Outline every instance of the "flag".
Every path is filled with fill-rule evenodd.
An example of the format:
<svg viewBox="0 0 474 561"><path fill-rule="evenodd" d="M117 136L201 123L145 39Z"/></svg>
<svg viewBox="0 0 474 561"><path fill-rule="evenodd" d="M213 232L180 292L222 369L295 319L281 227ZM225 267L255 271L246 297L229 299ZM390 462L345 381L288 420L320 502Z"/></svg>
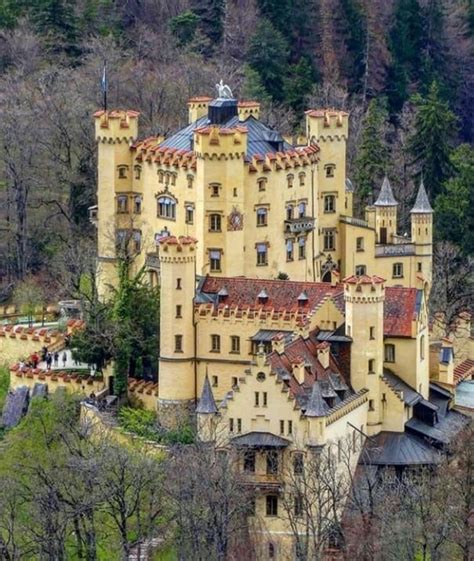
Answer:
<svg viewBox="0 0 474 561"><path fill-rule="evenodd" d="M101 88L103 96L103 106L105 111L107 111L107 93L108 85L106 67L106 62L104 61L103 71L102 75L101 84Z"/></svg>

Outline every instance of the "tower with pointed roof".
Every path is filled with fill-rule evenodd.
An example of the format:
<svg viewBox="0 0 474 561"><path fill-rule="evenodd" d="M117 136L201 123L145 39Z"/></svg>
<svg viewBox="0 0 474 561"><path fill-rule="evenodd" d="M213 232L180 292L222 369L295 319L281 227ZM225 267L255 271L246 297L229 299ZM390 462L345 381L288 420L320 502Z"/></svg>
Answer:
<svg viewBox="0 0 474 561"><path fill-rule="evenodd" d="M215 428L216 415L218 411L217 407L209 380L208 375L206 374L200 398L196 408L197 424L197 429L201 440L207 442L211 442L215 440Z"/></svg>
<svg viewBox="0 0 474 561"><path fill-rule="evenodd" d="M410 212L411 216L411 240L415 247L417 273L422 275L425 280L430 284L432 278L433 220L433 210L430 204L425 188L424 183L422 178L420 184L415 203Z"/></svg>
<svg viewBox="0 0 474 561"><path fill-rule="evenodd" d="M393 193L392 188L387 176L385 175L379 195L374 204L375 210L376 243L382 244L393 243L397 230L397 211L398 203L395 199Z"/></svg>
<svg viewBox="0 0 474 561"><path fill-rule="evenodd" d="M160 345L158 399L158 413L163 426L175 426L188 421L190 414L194 413L196 393L195 358L196 354L193 315L193 301L195 290L196 242L194 238L182 236L178 237L170 236L161 239L159 256L161 280L160 323Z"/></svg>

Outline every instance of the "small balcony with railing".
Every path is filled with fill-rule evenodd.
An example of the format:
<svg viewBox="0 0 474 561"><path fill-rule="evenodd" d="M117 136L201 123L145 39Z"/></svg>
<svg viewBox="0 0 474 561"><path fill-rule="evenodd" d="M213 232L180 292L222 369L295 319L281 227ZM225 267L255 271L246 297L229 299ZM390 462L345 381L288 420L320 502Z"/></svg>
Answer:
<svg viewBox="0 0 474 561"><path fill-rule="evenodd" d="M315 218L306 216L301 217L293 218L287 218L284 222L284 229L285 233L297 234L307 232L314 230L315 224Z"/></svg>

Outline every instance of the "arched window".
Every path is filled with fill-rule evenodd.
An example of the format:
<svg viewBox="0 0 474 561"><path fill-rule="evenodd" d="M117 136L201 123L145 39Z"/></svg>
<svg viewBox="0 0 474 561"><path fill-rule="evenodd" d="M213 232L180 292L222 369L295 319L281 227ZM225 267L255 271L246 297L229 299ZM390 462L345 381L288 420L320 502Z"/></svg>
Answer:
<svg viewBox="0 0 474 561"><path fill-rule="evenodd" d="M140 165L135 165L134 167L135 175L135 179L138 180L141 178L141 171L142 169Z"/></svg>
<svg viewBox="0 0 474 561"><path fill-rule="evenodd" d="M176 204L175 200L166 196L162 196L157 199L157 213L158 217L175 220L176 216Z"/></svg>
<svg viewBox="0 0 474 561"><path fill-rule="evenodd" d="M288 220L292 220L293 218L293 205L287 205L286 210L286 219Z"/></svg>
<svg viewBox="0 0 474 561"><path fill-rule="evenodd" d="M141 213L142 203L142 197L138 195L134 197L134 214L139 214Z"/></svg>
<svg viewBox="0 0 474 561"><path fill-rule="evenodd" d="M288 188L292 188L294 183L294 176L293 174L289 174L287 177L287 184Z"/></svg>
<svg viewBox="0 0 474 561"><path fill-rule="evenodd" d="M194 179L193 175L187 175L187 184L188 188L192 188L193 186L193 179Z"/></svg>
<svg viewBox="0 0 474 561"><path fill-rule="evenodd" d="M159 183L163 183L164 181L164 172L162 170L158 170L158 181Z"/></svg>
<svg viewBox="0 0 474 561"><path fill-rule="evenodd" d="M355 268L355 275L358 276L362 276L366 274L366 266L364 265L357 265Z"/></svg>
<svg viewBox="0 0 474 561"><path fill-rule="evenodd" d="M286 243L286 257L287 261L293 261L294 255L293 240L288 239Z"/></svg>
<svg viewBox="0 0 474 561"><path fill-rule="evenodd" d="M304 186L305 182L305 174L304 172L300 172L298 178L299 176L299 184L300 186Z"/></svg>
<svg viewBox="0 0 474 561"><path fill-rule="evenodd" d="M221 230L221 215L219 214L211 214L209 217L209 231L214 232L220 232Z"/></svg>
<svg viewBox="0 0 474 561"><path fill-rule="evenodd" d="M420 338L420 359L423 360L424 360L425 356L425 337L423 334Z"/></svg>
<svg viewBox="0 0 474 561"><path fill-rule="evenodd" d="M256 213L257 215L257 226L267 226L268 210L265 208L260 207L262 208L258 208Z"/></svg>
<svg viewBox="0 0 474 561"><path fill-rule="evenodd" d="M126 213L128 213L128 196L126 195L119 195L117 198L117 212L121 214Z"/></svg>

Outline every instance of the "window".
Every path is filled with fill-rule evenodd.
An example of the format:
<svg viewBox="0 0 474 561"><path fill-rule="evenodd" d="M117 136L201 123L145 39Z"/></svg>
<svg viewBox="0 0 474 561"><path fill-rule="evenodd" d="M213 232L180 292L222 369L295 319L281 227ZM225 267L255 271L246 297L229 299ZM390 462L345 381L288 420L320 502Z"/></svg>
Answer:
<svg viewBox="0 0 474 561"><path fill-rule="evenodd" d="M334 177L335 173L335 165L333 164L329 164L325 166L326 176L327 178L331 178Z"/></svg>
<svg viewBox="0 0 474 561"><path fill-rule="evenodd" d="M289 420L288 423L288 435L292 435L293 427L292 420Z"/></svg>
<svg viewBox="0 0 474 561"><path fill-rule="evenodd" d="M299 177L299 184L300 186L304 186L305 184L305 173L301 172L298 177Z"/></svg>
<svg viewBox="0 0 474 561"><path fill-rule="evenodd" d="M259 407L260 403L259 398L259 392L255 392L254 395L254 403L255 407Z"/></svg>
<svg viewBox="0 0 474 561"><path fill-rule="evenodd" d="M217 375L213 375L212 378L212 387L218 387L218 377Z"/></svg>
<svg viewBox="0 0 474 561"><path fill-rule="evenodd" d="M293 247L293 241L291 240L287 240L286 245L286 260L289 261L293 261L294 254Z"/></svg>
<svg viewBox="0 0 474 561"><path fill-rule="evenodd" d="M424 345L425 337L423 334L420 338L420 359L423 360L424 360L425 356L425 350Z"/></svg>
<svg viewBox="0 0 474 561"><path fill-rule="evenodd" d="M294 513L296 517L301 517L303 514L303 499L301 494L297 494L294 498Z"/></svg>
<svg viewBox="0 0 474 561"><path fill-rule="evenodd" d="M117 212L121 214L126 213L128 213L128 196L124 195L117 197Z"/></svg>
<svg viewBox="0 0 474 561"><path fill-rule="evenodd" d="M187 178L187 187L189 188L193 188L193 181L194 177L192 175L188 175Z"/></svg>
<svg viewBox="0 0 474 561"><path fill-rule="evenodd" d="M362 237L357 237L356 240L356 251L364 251L364 238Z"/></svg>
<svg viewBox="0 0 474 561"><path fill-rule="evenodd" d="M384 351L384 358L385 362L395 362L395 345L393 344L385 344Z"/></svg>
<svg viewBox="0 0 474 561"><path fill-rule="evenodd" d="M176 216L176 202L169 197L163 196L157 199L158 207L158 217L175 220Z"/></svg>
<svg viewBox="0 0 474 561"><path fill-rule="evenodd" d="M267 398L267 392L263 392L263 406L266 407L268 403Z"/></svg>
<svg viewBox="0 0 474 561"><path fill-rule="evenodd" d="M257 255L257 266L264 266L268 264L268 248L267 244L262 243L258 243L256 247Z"/></svg>
<svg viewBox="0 0 474 561"><path fill-rule="evenodd" d="M118 175L119 179L125 179L127 178L128 166L118 166Z"/></svg>
<svg viewBox="0 0 474 561"><path fill-rule="evenodd" d="M369 399L368 407L369 411L373 411L375 410L374 405L374 401L373 399Z"/></svg>
<svg viewBox="0 0 474 561"><path fill-rule="evenodd" d="M248 450L244 452L243 466L244 472L249 473L254 473L255 471L256 457L256 453L252 450Z"/></svg>
<svg viewBox="0 0 474 561"><path fill-rule="evenodd" d="M176 318L182 318L182 306L180 305L176 305Z"/></svg>
<svg viewBox="0 0 474 561"><path fill-rule="evenodd" d="M268 557L271 561L271 559L276 559L276 549L274 544L270 542L269 544L268 542Z"/></svg>
<svg viewBox="0 0 474 561"><path fill-rule="evenodd" d="M261 192L266 190L266 185L267 179L265 178L261 178L257 180L258 190L259 191Z"/></svg>
<svg viewBox="0 0 474 561"><path fill-rule="evenodd" d="M237 188L233 188L233 196L236 197L238 196L238 192Z"/></svg>
<svg viewBox="0 0 474 561"><path fill-rule="evenodd" d="M278 496L274 495L267 495L266 498L266 515L269 516L278 516Z"/></svg>
<svg viewBox="0 0 474 561"><path fill-rule="evenodd" d="M175 352L183 352L182 343L182 339L183 339L182 335L175 335Z"/></svg>
<svg viewBox="0 0 474 561"><path fill-rule="evenodd" d="M135 230L133 233L132 237L133 243L133 248L135 252L140 252L141 250L141 231Z"/></svg>
<svg viewBox="0 0 474 561"><path fill-rule="evenodd" d="M242 429L242 420L243 419L239 418L237 420L237 432L240 433L241 433Z"/></svg>
<svg viewBox="0 0 474 561"><path fill-rule="evenodd" d="M234 353L240 353L240 337L238 336L231 336L231 352Z"/></svg>
<svg viewBox="0 0 474 561"><path fill-rule="evenodd" d="M304 458L303 453L298 452L294 454L293 461L293 471L295 475L299 475L303 474L304 466Z"/></svg>
<svg viewBox="0 0 474 561"><path fill-rule="evenodd" d="M186 224L193 224L194 220L194 209L192 205L186 205L185 208L185 220Z"/></svg>
<svg viewBox="0 0 474 561"><path fill-rule="evenodd" d="M292 220L293 218L293 206L291 205L287 205L286 210L286 220Z"/></svg>
<svg viewBox="0 0 474 561"><path fill-rule="evenodd" d="M324 212L327 213L334 213L336 209L336 204L335 195L325 195L324 198Z"/></svg>
<svg viewBox="0 0 474 561"><path fill-rule="evenodd" d="M299 218L302 218L306 216L306 203L304 202L300 202L298 206L298 212Z"/></svg>
<svg viewBox="0 0 474 561"><path fill-rule="evenodd" d="M298 258L301 260L306 258L306 239L302 237L298 239Z"/></svg>
<svg viewBox="0 0 474 561"><path fill-rule="evenodd" d="M324 251L334 251L335 249L335 232L332 230L325 230L323 236L323 245Z"/></svg>
<svg viewBox="0 0 474 561"><path fill-rule="evenodd" d="M136 180L140 180L141 176L141 166L137 165L135 165L134 168L135 174L135 178Z"/></svg>
<svg viewBox="0 0 474 561"><path fill-rule="evenodd" d="M294 176L291 174L290 173L287 177L287 184L288 188L292 188L294 183Z"/></svg>
<svg viewBox="0 0 474 561"><path fill-rule="evenodd" d="M423 263L419 262L417 264L417 272L422 272L422 264Z"/></svg>
<svg viewBox="0 0 474 561"><path fill-rule="evenodd" d="M209 231L214 232L220 232L221 230L221 215L219 214L211 214L209 217Z"/></svg>
<svg viewBox="0 0 474 561"><path fill-rule="evenodd" d="M211 352L220 352L220 335L214 334L212 335L211 336Z"/></svg>
<svg viewBox="0 0 474 561"><path fill-rule="evenodd" d="M211 184L210 187L211 193L211 197L219 197L220 184Z"/></svg>
<svg viewBox="0 0 474 561"><path fill-rule="evenodd" d="M282 435L284 434L285 422L284 420L280 420L280 434Z"/></svg>
<svg viewBox="0 0 474 561"><path fill-rule="evenodd" d="M221 270L221 250L210 250L209 254L210 256L210 268L211 272L220 272Z"/></svg>
<svg viewBox="0 0 474 561"><path fill-rule="evenodd" d="M174 186L176 185L176 173L172 173L174 174L171 174L171 185Z"/></svg>
<svg viewBox="0 0 474 561"><path fill-rule="evenodd" d="M368 369L369 373L374 373L375 361L374 359L369 359L368 362Z"/></svg>
<svg viewBox="0 0 474 561"><path fill-rule="evenodd" d="M376 339L375 338L375 327L371 326L369 329L369 338L372 340Z"/></svg>
<svg viewBox="0 0 474 561"><path fill-rule="evenodd" d="M158 181L159 183L163 183L164 174L162 170L158 170Z"/></svg>
<svg viewBox="0 0 474 561"><path fill-rule="evenodd" d="M235 419L231 418L229 420L229 430L230 432L234 432L234 420Z"/></svg>
<svg viewBox="0 0 474 561"><path fill-rule="evenodd" d="M268 210L265 208L258 208L256 212L257 218L256 223L258 227L265 226L267 226Z"/></svg>
<svg viewBox="0 0 474 561"><path fill-rule="evenodd" d="M279 455L277 451L275 450L269 450L266 455L266 473L269 475L275 475L278 473Z"/></svg>
<svg viewBox="0 0 474 561"><path fill-rule="evenodd" d="M357 265L355 268L355 272L356 276L362 276L366 274L366 266L364 265Z"/></svg>
<svg viewBox="0 0 474 561"><path fill-rule="evenodd" d="M182 290L182 285L181 278L177 278L176 281L176 289L180 290L181 288Z"/></svg>
<svg viewBox="0 0 474 561"><path fill-rule="evenodd" d="M134 199L134 214L141 214L142 202L142 197L140 196L135 196Z"/></svg>
<svg viewBox="0 0 474 561"><path fill-rule="evenodd" d="M403 264L401 263L396 263L394 264L393 265L393 270L392 277L395 278L402 278L403 276Z"/></svg>

